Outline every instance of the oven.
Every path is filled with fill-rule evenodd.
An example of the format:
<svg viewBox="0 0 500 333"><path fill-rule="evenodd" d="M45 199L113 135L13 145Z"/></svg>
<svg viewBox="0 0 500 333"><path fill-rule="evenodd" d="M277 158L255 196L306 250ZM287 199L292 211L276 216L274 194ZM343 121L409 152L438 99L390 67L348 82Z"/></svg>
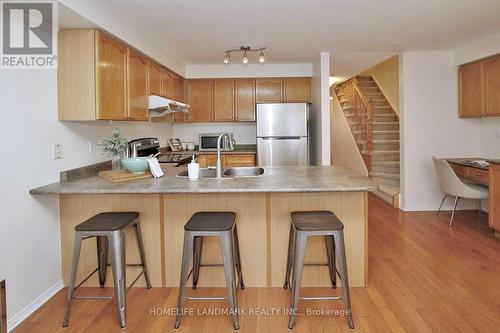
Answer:
<svg viewBox="0 0 500 333"><path fill-rule="evenodd" d="M145 157L156 154L160 151L159 138L141 138L129 142L129 156L134 157ZM158 161L164 165L176 167L181 166L187 164L191 161L193 155L198 156L192 152L186 151L181 151L179 152L174 152L160 153L157 157Z"/></svg>

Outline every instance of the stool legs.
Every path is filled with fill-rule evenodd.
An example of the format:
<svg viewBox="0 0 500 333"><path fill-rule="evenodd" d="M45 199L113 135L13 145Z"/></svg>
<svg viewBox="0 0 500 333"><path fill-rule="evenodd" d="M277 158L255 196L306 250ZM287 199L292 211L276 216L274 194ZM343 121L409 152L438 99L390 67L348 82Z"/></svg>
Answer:
<svg viewBox="0 0 500 333"><path fill-rule="evenodd" d="M121 329L126 327L126 295L125 297L126 290L125 261L125 257L124 234L121 232L114 232L110 237L110 242L112 254L112 266L113 272L115 293L118 307L118 316Z"/></svg>
<svg viewBox="0 0 500 333"><path fill-rule="evenodd" d="M147 288L149 289L152 287L148 273L146 262L146 259L144 249L144 244L142 239L142 235L139 222L137 222L135 226L135 231L137 243L141 259L141 263L143 267L143 271L146 282Z"/></svg>
<svg viewBox="0 0 500 333"><path fill-rule="evenodd" d="M185 295L185 289L187 284L187 280L189 275L189 264L191 257L191 251L193 247L194 238L192 232L187 231L185 232L182 262L180 279L179 294L178 303L176 316L176 320L174 326L175 329L179 328L180 322L181 321L184 309Z"/></svg>
<svg viewBox="0 0 500 333"><path fill-rule="evenodd" d="M108 240L106 236L97 236L96 239L97 246L98 266L99 280L100 288L104 288L106 279L107 264L108 256L108 249L109 245Z"/></svg>
<svg viewBox="0 0 500 333"><path fill-rule="evenodd" d="M294 257L293 251L294 253L294 229L292 225L290 226L289 241L288 246L287 263L285 281L283 288L288 290L290 278L292 266L292 262Z"/></svg>
<svg viewBox="0 0 500 333"><path fill-rule="evenodd" d="M199 278L199 274L201 261L203 242L203 237L201 236L196 236L195 238L194 236L193 251L193 284L192 289L196 289Z"/></svg>
<svg viewBox="0 0 500 333"><path fill-rule="evenodd" d="M342 229L334 232L335 246L335 252L336 252L339 264L339 272L342 283L342 290L343 296L342 298L344 302L347 313L346 315L349 327L354 330L354 324L352 316L352 310L350 301L348 277L346 259L343 233Z"/></svg>
<svg viewBox="0 0 500 333"><path fill-rule="evenodd" d="M233 239L234 235L233 231L229 231L221 234L220 238L221 244L224 267L227 289L234 329L237 330L239 329L238 313L236 295L236 286L234 264L234 258Z"/></svg>
<svg viewBox="0 0 500 333"><path fill-rule="evenodd" d="M79 233L76 233L75 236L73 251L71 268L69 280L68 294L67 301L67 305L64 319L62 327L67 327L69 323L71 308L75 286L77 272L80 254L81 249L82 237Z"/></svg>
<svg viewBox="0 0 500 333"><path fill-rule="evenodd" d="M236 224L235 225L233 231L233 235L234 247L233 245L234 251L234 255L236 264L236 268L238 273L238 281L239 286L242 290L245 289L245 285L244 285L242 272L239 245L237 229Z"/></svg>
<svg viewBox="0 0 500 333"><path fill-rule="evenodd" d="M300 297L300 290L304 264L304 260L306 248L307 240L307 234L303 232L299 232L295 231L294 261L293 265L292 296L292 302L291 313L288 325L289 329L293 329L297 315L298 311L298 305Z"/></svg>
<svg viewBox="0 0 500 333"><path fill-rule="evenodd" d="M325 236L326 251L327 253L329 272L333 290L334 289L336 289L336 267L335 246L335 241L333 236Z"/></svg>

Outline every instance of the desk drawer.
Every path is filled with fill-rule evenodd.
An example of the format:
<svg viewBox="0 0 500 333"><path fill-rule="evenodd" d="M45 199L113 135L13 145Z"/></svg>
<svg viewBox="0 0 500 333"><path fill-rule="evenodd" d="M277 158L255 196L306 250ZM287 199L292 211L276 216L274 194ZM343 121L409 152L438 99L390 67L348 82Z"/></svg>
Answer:
<svg viewBox="0 0 500 333"><path fill-rule="evenodd" d="M466 167L465 166L453 163L450 163L450 165L456 174L460 177L468 177L468 174L467 169L470 169Z"/></svg>
<svg viewBox="0 0 500 333"><path fill-rule="evenodd" d="M475 168L466 167L466 178L476 181L484 183L488 183L489 179L489 172L486 170Z"/></svg>

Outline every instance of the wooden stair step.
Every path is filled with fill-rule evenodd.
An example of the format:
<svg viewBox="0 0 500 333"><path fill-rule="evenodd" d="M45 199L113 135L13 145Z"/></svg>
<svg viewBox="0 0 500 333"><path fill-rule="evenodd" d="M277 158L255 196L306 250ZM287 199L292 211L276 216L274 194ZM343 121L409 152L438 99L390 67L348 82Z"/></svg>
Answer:
<svg viewBox="0 0 500 333"><path fill-rule="evenodd" d="M375 162L372 162L372 165L386 166L390 166L393 167L400 166L400 161L379 161Z"/></svg>
<svg viewBox="0 0 500 333"><path fill-rule="evenodd" d="M369 155L376 155L393 154L399 154L399 150L373 150L369 151L362 151L362 154Z"/></svg>
<svg viewBox="0 0 500 333"><path fill-rule="evenodd" d="M400 180L400 174L398 173L377 172L376 172L369 172L370 176L375 177L389 179L396 180Z"/></svg>

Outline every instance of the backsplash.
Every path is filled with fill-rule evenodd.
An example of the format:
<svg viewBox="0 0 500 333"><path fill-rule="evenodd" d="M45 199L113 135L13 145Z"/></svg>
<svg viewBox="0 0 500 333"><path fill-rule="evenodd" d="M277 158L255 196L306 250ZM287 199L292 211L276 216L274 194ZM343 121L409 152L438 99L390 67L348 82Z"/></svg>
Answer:
<svg viewBox="0 0 500 333"><path fill-rule="evenodd" d="M256 122L241 123L229 122L227 123L185 123L187 124L179 123L173 125L172 132L173 137L179 138L182 141L194 141L197 145L199 142L199 134L210 133L229 132L233 134L237 144L256 144Z"/></svg>

